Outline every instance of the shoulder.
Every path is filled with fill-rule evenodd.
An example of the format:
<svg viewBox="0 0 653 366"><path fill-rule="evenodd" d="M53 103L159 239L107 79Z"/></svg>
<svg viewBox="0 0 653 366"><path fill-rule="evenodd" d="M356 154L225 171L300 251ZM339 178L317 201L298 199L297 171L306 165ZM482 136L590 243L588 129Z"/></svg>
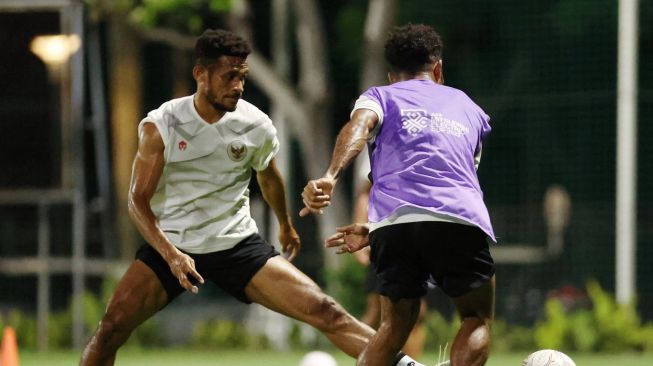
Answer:
<svg viewBox="0 0 653 366"><path fill-rule="evenodd" d="M158 128L153 124L145 124L140 128L139 133L139 150L143 152L150 152L159 151L163 150L165 145L162 137L160 133Z"/></svg>
<svg viewBox="0 0 653 366"><path fill-rule="evenodd" d="M481 107L465 92L459 89L443 85L441 87L446 89L449 94L455 99L455 101L483 115L488 116Z"/></svg>
<svg viewBox="0 0 653 366"><path fill-rule="evenodd" d="M261 111L258 107L251 103L243 99L239 99L236 109L234 113L239 114L241 118L254 121L256 120L263 119L270 120L269 116L265 112Z"/></svg>
<svg viewBox="0 0 653 366"><path fill-rule="evenodd" d="M192 119L191 111L190 108L193 108L192 95L185 97L170 100L164 103L156 109L149 112L140 122L138 127L140 136L142 129L147 125L154 124L163 142L167 145L171 129L172 129L183 121Z"/></svg>
<svg viewBox="0 0 653 366"><path fill-rule="evenodd" d="M370 87L364 92L359 96L362 98L367 98L375 100L379 100L380 99L382 94L383 94L387 91L384 89L388 87L386 86L374 86Z"/></svg>
<svg viewBox="0 0 653 366"><path fill-rule="evenodd" d="M162 104L156 109L150 111L144 119L144 121L149 121L159 123L169 123L175 121L188 119L190 112L189 108L192 108L192 94L191 96L187 96L170 100Z"/></svg>
<svg viewBox="0 0 653 366"><path fill-rule="evenodd" d="M193 97L194 96L191 95L173 99L165 102L159 106L156 110L163 112L178 113L185 110L190 100L191 102Z"/></svg>
<svg viewBox="0 0 653 366"><path fill-rule="evenodd" d="M260 129L268 131L277 131L268 115L253 104L241 98L238 103L235 111L231 113L231 117L236 120L241 127L246 127L249 129Z"/></svg>

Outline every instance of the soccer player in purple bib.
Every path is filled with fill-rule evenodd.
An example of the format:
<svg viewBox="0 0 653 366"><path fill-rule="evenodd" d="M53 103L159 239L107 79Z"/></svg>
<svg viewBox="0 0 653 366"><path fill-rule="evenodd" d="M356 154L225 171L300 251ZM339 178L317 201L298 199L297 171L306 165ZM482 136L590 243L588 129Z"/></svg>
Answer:
<svg viewBox="0 0 653 366"><path fill-rule="evenodd" d="M368 143L370 154L372 188L370 193L368 224L354 224L341 228L325 242L327 246L338 247L338 253L352 252L371 245L371 261L378 280L377 290L381 296L382 316L380 328L358 359L358 366L388 365L406 340L419 313L420 298L425 294L429 278L453 300L463 322L452 344L450 360L441 365L466 366L483 366L489 356L490 328L494 311L495 269L487 242L495 238L476 172L481 153L482 141L490 132L489 117L462 91L443 85L442 43L438 34L428 25L408 25L393 29L385 45L385 57L392 69L388 74L390 85L370 88L357 100L349 122L344 126L337 139L330 166L323 177L308 182L302 194L305 205L299 215L319 214L329 205L333 189L341 173Z"/></svg>

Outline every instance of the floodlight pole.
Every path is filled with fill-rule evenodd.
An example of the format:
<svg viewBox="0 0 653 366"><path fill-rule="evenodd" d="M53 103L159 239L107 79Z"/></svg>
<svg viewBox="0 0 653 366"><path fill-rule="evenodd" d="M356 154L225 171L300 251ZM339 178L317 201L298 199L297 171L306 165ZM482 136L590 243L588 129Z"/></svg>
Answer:
<svg viewBox="0 0 653 366"><path fill-rule="evenodd" d="M635 297L636 281L636 267L637 215L636 204L637 182L637 109L638 95L637 91L638 55L638 0L619 0L618 30L618 70L617 93L617 124L616 209L616 277L615 282L617 302L624 303L631 301Z"/></svg>

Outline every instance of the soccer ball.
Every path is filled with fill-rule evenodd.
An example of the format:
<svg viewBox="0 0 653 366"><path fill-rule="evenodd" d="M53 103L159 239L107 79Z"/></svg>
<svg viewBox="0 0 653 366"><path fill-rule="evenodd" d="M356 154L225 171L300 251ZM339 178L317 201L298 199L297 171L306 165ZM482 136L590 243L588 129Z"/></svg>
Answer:
<svg viewBox="0 0 653 366"><path fill-rule="evenodd" d="M329 354L325 352L319 351L313 351L306 354L302 359L299 364L299 366L338 366L336 360Z"/></svg>
<svg viewBox="0 0 653 366"><path fill-rule="evenodd" d="M563 353L555 350L546 349L537 351L531 354L522 362L522 366L576 366L573 360Z"/></svg>

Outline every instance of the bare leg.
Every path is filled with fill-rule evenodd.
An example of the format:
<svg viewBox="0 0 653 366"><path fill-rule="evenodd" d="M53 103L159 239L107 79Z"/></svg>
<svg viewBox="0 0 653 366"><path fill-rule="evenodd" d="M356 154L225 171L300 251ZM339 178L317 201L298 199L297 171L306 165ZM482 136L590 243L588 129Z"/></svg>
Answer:
<svg viewBox="0 0 653 366"><path fill-rule="evenodd" d="M403 350L406 354L415 359L419 359L422 355L424 346L426 339L426 331L425 322L427 310L427 305L426 301L423 297L420 302L420 308L418 317L415 324L404 345Z"/></svg>
<svg viewBox="0 0 653 366"><path fill-rule="evenodd" d="M420 299L401 299L397 301L393 301L385 296L380 296L382 313L381 316L381 324L376 334L370 341L368 345L358 359L357 366L390 366L395 357L405 343L418 317L420 305Z"/></svg>
<svg viewBox="0 0 653 366"><path fill-rule="evenodd" d="M420 310L419 315L413 329L409 335L403 348L403 352L415 359L419 359L422 355L424 346L426 339L426 329L424 324L427 311L427 305L426 301L423 297L420 303ZM377 293L370 292L367 296L366 308L361 320L363 322L373 328L378 329L380 321L381 310L380 297Z"/></svg>
<svg viewBox="0 0 653 366"><path fill-rule="evenodd" d="M490 342L491 338L490 329L494 314L494 301L495 279L493 276L489 282L467 294L454 299L454 301L462 321L461 327L454 339L451 350L451 366L484 366L489 355Z"/></svg>
<svg viewBox="0 0 653 366"><path fill-rule="evenodd" d="M312 280L282 257L277 256L268 260L265 266L255 275L247 286L245 291L249 299L272 310L304 322L313 326L323 332L331 342L344 352L353 357L358 356L374 333L372 329L349 314L337 303L323 292Z"/></svg>
<svg viewBox="0 0 653 366"><path fill-rule="evenodd" d="M80 366L109 366L114 364L117 350L123 345L135 328L166 305L167 295L159 280L150 268L139 260L136 260L127 271L118 284L115 291L110 300L105 313L95 333L84 350L80 362Z"/></svg>
<svg viewBox="0 0 653 366"><path fill-rule="evenodd" d="M371 292L367 296L366 307L365 311L362 317L361 316L361 321L373 328L376 329L378 328L380 321L381 308L379 294Z"/></svg>

